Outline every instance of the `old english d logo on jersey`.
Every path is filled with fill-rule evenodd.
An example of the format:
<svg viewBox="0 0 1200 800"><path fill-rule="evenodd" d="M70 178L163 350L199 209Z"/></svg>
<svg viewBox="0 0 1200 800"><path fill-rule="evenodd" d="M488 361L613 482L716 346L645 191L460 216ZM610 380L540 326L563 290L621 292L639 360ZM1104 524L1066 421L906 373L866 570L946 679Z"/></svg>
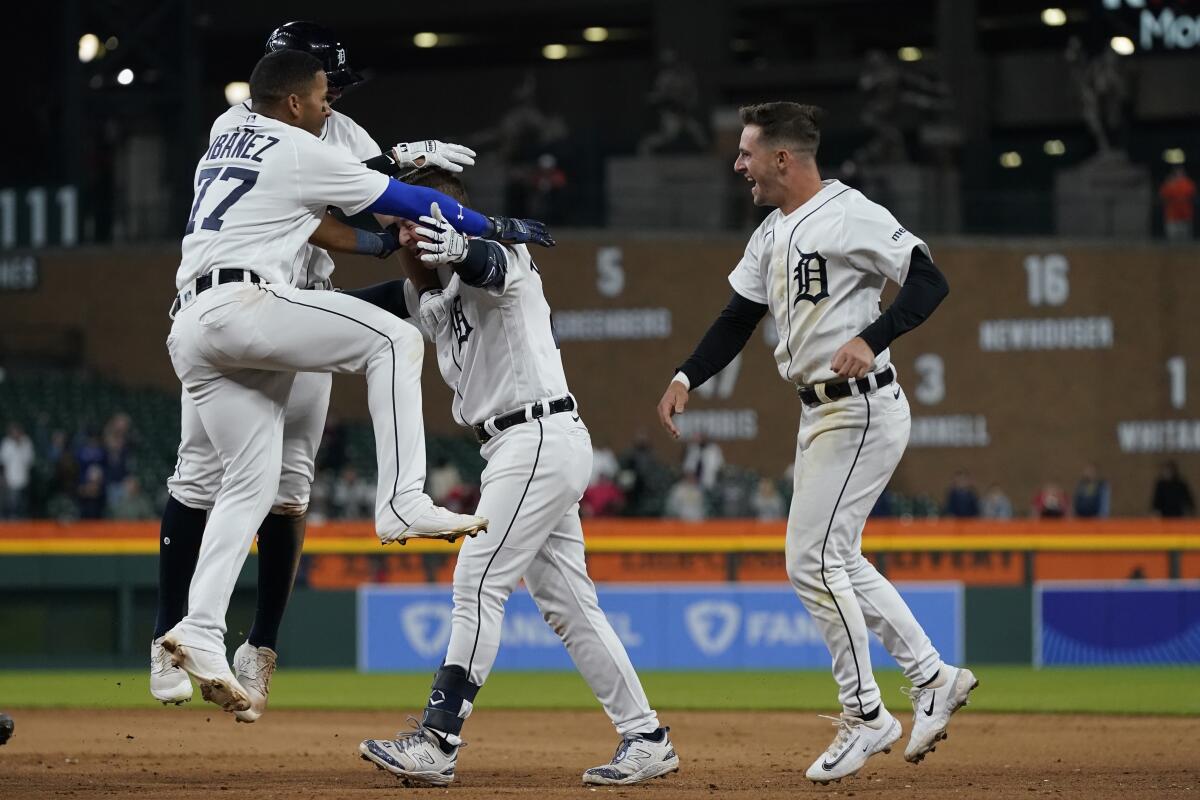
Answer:
<svg viewBox="0 0 1200 800"><path fill-rule="evenodd" d="M794 275L797 285L797 296L793 302L794 306L802 300L808 300L815 305L829 296L828 291L827 261L819 252L803 253L798 246L799 260L794 270Z"/></svg>
<svg viewBox="0 0 1200 800"><path fill-rule="evenodd" d="M455 297L451 311L451 320L454 332L457 342L460 347L467 342L470 335L473 330L467 319L463 310L462 300L461 295Z"/></svg>

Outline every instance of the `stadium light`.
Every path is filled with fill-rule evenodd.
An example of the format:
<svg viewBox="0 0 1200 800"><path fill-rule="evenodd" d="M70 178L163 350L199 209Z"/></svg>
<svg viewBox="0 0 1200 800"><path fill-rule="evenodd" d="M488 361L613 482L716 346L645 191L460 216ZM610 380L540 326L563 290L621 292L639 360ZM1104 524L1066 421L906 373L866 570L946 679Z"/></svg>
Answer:
<svg viewBox="0 0 1200 800"><path fill-rule="evenodd" d="M1125 56L1132 55L1135 51L1135 46L1133 42L1129 37L1123 36L1113 36L1110 41L1110 46L1113 51L1120 55Z"/></svg>
<svg viewBox="0 0 1200 800"><path fill-rule="evenodd" d="M134 72L128 68L124 68L117 74L117 81L120 85L127 86L133 83L134 79Z"/></svg>
<svg viewBox="0 0 1200 800"><path fill-rule="evenodd" d="M1043 145L1043 150L1046 155L1053 156L1062 156L1065 152L1065 145L1061 140L1055 139L1046 140Z"/></svg>
<svg viewBox="0 0 1200 800"><path fill-rule="evenodd" d="M101 45L99 38L94 34L88 33L79 38L78 45L78 57L80 62L87 63L96 58L99 53Z"/></svg>
<svg viewBox="0 0 1200 800"><path fill-rule="evenodd" d="M583 29L583 38L589 42L601 42L606 41L609 37L609 32L607 28L600 26L594 26Z"/></svg>
<svg viewBox="0 0 1200 800"><path fill-rule="evenodd" d="M1162 158L1165 163L1176 165L1180 165L1186 163L1186 156L1183 148L1170 148L1163 151Z"/></svg>
<svg viewBox="0 0 1200 800"><path fill-rule="evenodd" d="M567 55L567 49L565 45L556 43L545 45L542 50L542 54L546 59L553 60L559 60L564 59Z"/></svg>
<svg viewBox="0 0 1200 800"><path fill-rule="evenodd" d="M1055 7L1042 9L1041 16L1041 20L1044 25L1052 27L1058 27L1064 25L1067 20L1067 15L1063 9Z"/></svg>
<svg viewBox="0 0 1200 800"><path fill-rule="evenodd" d="M413 42L416 47L426 49L436 47L439 41L438 34L431 32L418 32L413 37Z"/></svg>
<svg viewBox="0 0 1200 800"><path fill-rule="evenodd" d="M901 47L898 51L898 56L901 61L910 62L916 62L922 60L923 54L920 48L911 46Z"/></svg>
<svg viewBox="0 0 1200 800"><path fill-rule="evenodd" d="M250 96L249 84L244 81L237 81L226 84L224 91L224 95L227 102L230 106L237 105L247 100Z"/></svg>
<svg viewBox="0 0 1200 800"><path fill-rule="evenodd" d="M114 35L107 38L105 42L105 48L108 50L114 50L118 49L119 45L119 41L118 37Z"/></svg>
<svg viewBox="0 0 1200 800"><path fill-rule="evenodd" d="M1023 162L1019 153L1015 151L1006 151L1000 155L1000 162L1001 166L1007 169L1017 168L1021 166Z"/></svg>

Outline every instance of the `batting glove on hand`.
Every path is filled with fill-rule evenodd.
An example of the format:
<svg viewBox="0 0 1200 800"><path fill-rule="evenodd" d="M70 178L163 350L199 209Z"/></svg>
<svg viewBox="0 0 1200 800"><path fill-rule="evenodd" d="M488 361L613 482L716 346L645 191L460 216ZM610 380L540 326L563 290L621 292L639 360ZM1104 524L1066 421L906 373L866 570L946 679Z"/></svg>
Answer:
<svg viewBox="0 0 1200 800"><path fill-rule="evenodd" d="M431 166L438 167L453 173L463 172L463 166L471 166L475 164L475 152L467 147L451 143L446 143L436 140L396 144L394 148L397 163L401 169Z"/></svg>
<svg viewBox="0 0 1200 800"><path fill-rule="evenodd" d="M422 324L432 339L436 339L437 334L448 317L447 306L443 293L439 290L426 292L420 296L418 315Z"/></svg>
<svg viewBox="0 0 1200 800"><path fill-rule="evenodd" d="M418 221L425 227L417 227L414 232L423 239L417 241L417 247L425 252L420 254L421 261L428 265L451 264L461 263L467 256L469 243L466 237L452 228L441 211L438 203L434 202L431 206L430 216L421 216Z"/></svg>
<svg viewBox="0 0 1200 800"><path fill-rule="evenodd" d="M483 237L506 244L537 244L544 247L553 247L556 243L544 224L539 221L510 218L497 216L488 218L492 229Z"/></svg>

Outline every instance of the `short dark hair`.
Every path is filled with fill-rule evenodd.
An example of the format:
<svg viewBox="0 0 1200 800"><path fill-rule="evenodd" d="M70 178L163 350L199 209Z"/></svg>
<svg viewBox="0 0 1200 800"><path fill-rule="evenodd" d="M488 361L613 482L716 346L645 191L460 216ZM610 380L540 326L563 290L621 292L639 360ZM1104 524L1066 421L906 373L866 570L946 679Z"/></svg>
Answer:
<svg viewBox="0 0 1200 800"><path fill-rule="evenodd" d="M464 205L470 205L468 194L465 185L457 175L437 167L423 167L404 177L404 181L413 185L421 186L439 191L453 198ZM443 209L443 213L448 213L447 209Z"/></svg>
<svg viewBox="0 0 1200 800"><path fill-rule="evenodd" d="M816 155L820 141L820 124L825 112L817 106L784 101L777 101L744 106L739 109L743 125L755 125L761 129L763 139L773 144L783 145L791 150Z"/></svg>
<svg viewBox="0 0 1200 800"><path fill-rule="evenodd" d="M324 72L324 67L320 61L309 53L297 50L281 50L264 55L258 62L251 73L249 82L250 96L254 104L273 105L281 101L291 94L301 94L310 89L316 74Z"/></svg>

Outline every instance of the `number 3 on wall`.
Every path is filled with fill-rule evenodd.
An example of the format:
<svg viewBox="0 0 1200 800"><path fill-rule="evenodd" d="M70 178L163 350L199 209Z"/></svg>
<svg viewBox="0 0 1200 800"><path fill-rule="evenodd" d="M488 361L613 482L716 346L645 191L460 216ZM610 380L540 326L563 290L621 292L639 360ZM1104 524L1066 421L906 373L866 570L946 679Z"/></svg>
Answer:
<svg viewBox="0 0 1200 800"><path fill-rule="evenodd" d="M945 388L944 361L940 355L933 353L925 353L915 359L914 365L917 372L920 377L920 381L913 394L919 402L926 405L935 405L941 402L945 396Z"/></svg>

